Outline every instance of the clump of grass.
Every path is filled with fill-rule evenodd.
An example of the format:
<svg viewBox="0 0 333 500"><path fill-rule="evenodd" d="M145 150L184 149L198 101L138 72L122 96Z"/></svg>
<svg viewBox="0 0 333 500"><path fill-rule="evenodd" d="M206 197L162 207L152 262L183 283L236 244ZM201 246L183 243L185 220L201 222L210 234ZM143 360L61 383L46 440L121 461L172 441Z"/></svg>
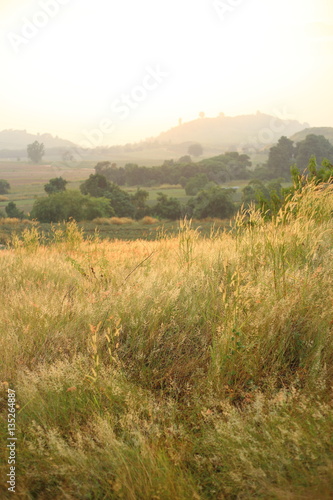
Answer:
<svg viewBox="0 0 333 500"><path fill-rule="evenodd" d="M142 224L147 225L151 225L155 224L159 222L158 219L154 218L150 216L144 216L139 222Z"/></svg>

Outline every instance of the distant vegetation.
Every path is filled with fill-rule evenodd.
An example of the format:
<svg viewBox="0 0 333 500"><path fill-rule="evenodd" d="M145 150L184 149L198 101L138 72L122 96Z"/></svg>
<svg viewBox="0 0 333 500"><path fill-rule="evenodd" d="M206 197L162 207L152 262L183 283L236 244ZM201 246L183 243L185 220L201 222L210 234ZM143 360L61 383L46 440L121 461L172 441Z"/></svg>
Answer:
<svg viewBox="0 0 333 500"><path fill-rule="evenodd" d="M40 163L42 159L45 154L45 151L44 144L37 141L33 143L28 145L27 148L27 155L30 160L34 163Z"/></svg>
<svg viewBox="0 0 333 500"><path fill-rule="evenodd" d="M147 167L132 163L118 167L115 162L103 161L96 164L94 174L80 184L80 191L73 189L66 191L68 181L62 177L52 177L44 187L45 192L50 196L36 199L29 216L43 222L56 222L73 218L79 221L113 216L133 218L137 221L148 215L160 219L176 220L185 217L230 219L242 205L249 206L252 202L266 212L266 217L276 214L292 191L291 185L294 181L296 170L311 179L315 176L329 182L332 174L333 154L333 146L325 137L311 134L297 144L283 135L278 143L270 148L267 162L254 167L248 155L235 152L229 152L194 162L189 155L185 155L176 160L166 160L161 166ZM10 203L0 215L17 218L24 217L23 210L16 208L16 202L11 199ZM177 196L171 195L159 187L165 185L178 187ZM10 186L7 180L1 180L0 185L3 194L7 194ZM42 152L44 146L37 142L29 146L38 154ZM226 187L226 183L234 182L242 185L242 191L238 186ZM150 189L155 188L155 201L149 199ZM244 187L244 181L248 181L248 185ZM129 190L135 186L137 191Z"/></svg>

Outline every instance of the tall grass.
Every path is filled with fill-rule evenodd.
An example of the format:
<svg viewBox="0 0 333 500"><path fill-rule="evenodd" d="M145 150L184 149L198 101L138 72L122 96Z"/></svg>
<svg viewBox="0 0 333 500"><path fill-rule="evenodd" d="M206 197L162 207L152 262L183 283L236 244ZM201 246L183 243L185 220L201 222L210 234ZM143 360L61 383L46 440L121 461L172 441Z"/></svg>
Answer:
<svg viewBox="0 0 333 500"><path fill-rule="evenodd" d="M309 187L289 200L274 220L267 222L253 207L238 214L233 232L215 232L210 239L201 238L187 220L180 225L178 237L162 237L157 241L116 242L85 241L75 223L53 229L53 245L44 246L33 225L11 249L2 250L0 264L0 324L1 380L17 390L19 441L18 495L22 498L82 498L167 499L329 499L333 490L333 422L332 407L333 345L332 188ZM1 439L6 440L6 424L3 419ZM1 494L7 498L3 480Z"/></svg>

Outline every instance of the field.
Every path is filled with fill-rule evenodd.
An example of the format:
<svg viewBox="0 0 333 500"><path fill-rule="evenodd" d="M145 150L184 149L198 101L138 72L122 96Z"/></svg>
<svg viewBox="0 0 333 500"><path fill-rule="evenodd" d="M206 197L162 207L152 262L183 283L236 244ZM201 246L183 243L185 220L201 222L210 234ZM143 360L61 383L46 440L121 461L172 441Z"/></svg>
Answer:
<svg viewBox="0 0 333 500"><path fill-rule="evenodd" d="M205 239L187 221L181 223L176 237L161 233L155 241L102 241L97 237L84 241L81 229L73 222L61 227L54 225L46 245L34 225L28 225L20 238L14 238L10 249L1 250L0 293L1 410L1 443L7 443L7 389L16 390L17 497L24 499L56 499L194 500L239 499L317 500L333 498L333 426L332 397L333 353L333 259L333 188L318 189L310 185L292 199L275 220L266 223L256 210L239 214L230 232L215 232ZM1 478L8 474L8 450L2 446ZM3 480L0 487L0 498L11 498Z"/></svg>
<svg viewBox="0 0 333 500"><path fill-rule="evenodd" d="M84 161L77 165L73 164L69 165L58 161L52 161L48 164L42 165L37 165L29 163L0 160L0 179L5 179L10 183L11 187L10 193L4 197L7 198L2 201L0 196L0 210L4 210L9 201L14 201L19 209L28 214L31 210L36 197L45 196L44 186L51 178L62 177L70 182L67 186L68 189L79 189L80 184L89 177L90 174L95 173L94 167L98 161L94 160ZM152 205L156 199L158 192L162 192L169 196L175 197L184 203L190 198L186 194L184 189L179 186L161 186L154 188L145 188L149 193L148 204ZM244 181L233 181L222 185L222 187L237 187L236 201L240 201L241 196L240 189L248 184L248 180ZM150 160L145 157L143 163L137 158L135 162L140 164L146 164L147 166L158 165L162 163L162 159ZM117 163L121 165L134 160L130 158L127 158L128 161L121 161ZM136 188L124 188L131 192L135 192Z"/></svg>
<svg viewBox="0 0 333 500"><path fill-rule="evenodd" d="M126 218L96 219L93 221L87 221L78 224L84 239L95 239L97 234L100 239L131 241L132 240L153 240L160 239L161 235L170 236L179 234L179 221L161 221L147 216L146 220L137 221ZM32 226L37 229L38 234L49 244L52 240L54 233L54 226L61 230L67 227L63 224L36 223L28 220L10 219L0 219L0 245L5 246L9 246L14 237L21 238L27 228ZM230 221L210 218L203 220L192 220L192 227L202 236L208 237L212 234L222 230L226 230L230 229Z"/></svg>

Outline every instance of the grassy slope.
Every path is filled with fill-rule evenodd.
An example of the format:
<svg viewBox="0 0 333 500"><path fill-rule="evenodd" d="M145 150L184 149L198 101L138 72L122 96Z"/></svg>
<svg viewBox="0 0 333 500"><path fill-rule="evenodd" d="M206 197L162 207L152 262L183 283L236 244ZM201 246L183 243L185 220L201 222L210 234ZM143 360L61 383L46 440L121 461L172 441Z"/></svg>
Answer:
<svg viewBox="0 0 333 500"><path fill-rule="evenodd" d="M153 241L84 242L74 223L65 230L55 230L53 246L43 247L34 228L28 228L21 243L17 239L13 249L2 251L0 263L0 351L2 355L0 379L3 383L1 406L5 409L7 384L17 390L19 410L18 498L48 499L215 499L329 499L333 490L333 416L332 411L333 337L332 192L309 189L295 211L294 200L275 223L265 223L257 212L251 212L249 225L243 216L238 217L235 232L204 239L184 223L178 237ZM2 419L2 444L6 438L6 421ZM7 498L2 481L1 498ZM2 465L2 478L8 470Z"/></svg>

